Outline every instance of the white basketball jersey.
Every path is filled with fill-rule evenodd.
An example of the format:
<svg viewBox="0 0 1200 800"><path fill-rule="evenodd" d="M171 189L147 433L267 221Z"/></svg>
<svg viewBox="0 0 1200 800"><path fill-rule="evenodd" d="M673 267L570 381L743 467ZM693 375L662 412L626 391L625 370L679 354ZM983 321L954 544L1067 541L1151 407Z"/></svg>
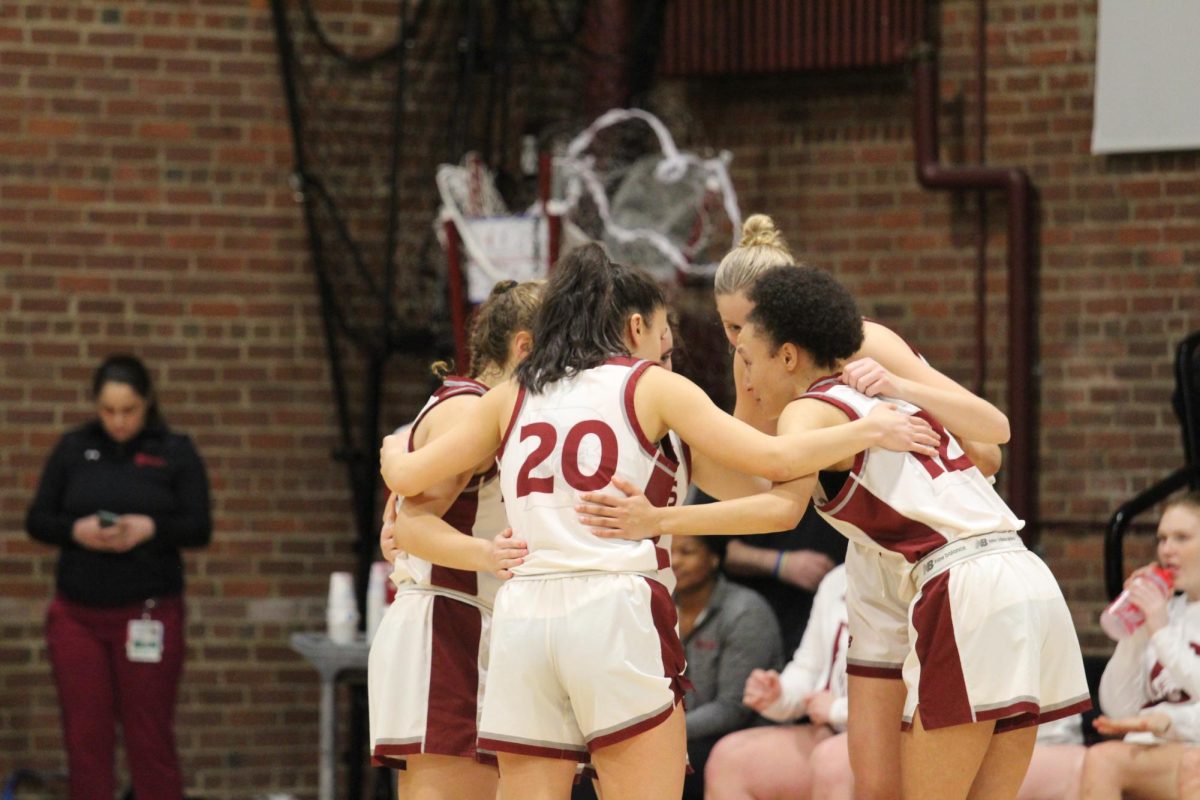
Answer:
<svg viewBox="0 0 1200 800"><path fill-rule="evenodd" d="M621 493L610 483L614 474L641 488L650 502L661 507L681 501L678 485L683 454L667 455L662 446L650 441L637 423L633 401L637 381L653 363L625 357L609 359L605 364L553 383L537 394L521 389L500 449L501 483L509 521L516 536L528 543L529 554L514 573L528 575L589 571L638 572L656 578L659 570L669 568L669 553L652 540L634 541L598 538L579 522L575 508L582 492Z"/></svg>
<svg viewBox="0 0 1200 800"><path fill-rule="evenodd" d="M490 540L507 526L497 470L493 467L485 474L473 477L442 517L445 522L463 534ZM412 554L399 554L395 561L392 578L399 588L405 583L446 590L474 597L490 608L499 585L499 579L492 574L451 568L433 564ZM489 387L471 379L457 376L447 376L442 385L429 399L410 427L408 449L412 450L416 430L429 411L442 401L464 395L483 396Z"/></svg>
<svg viewBox="0 0 1200 800"><path fill-rule="evenodd" d="M872 448L858 454L846 482L835 497L827 497L819 482L813 496L816 507L825 519L848 538L874 548L899 553L911 564L948 542L977 534L1020 530L1024 524L1003 501L949 432L925 410L895 398L867 397L830 376L814 384L804 396L832 404L853 420L865 416L880 403L894 403L900 410L926 420L941 437L938 456L931 457L915 453Z"/></svg>

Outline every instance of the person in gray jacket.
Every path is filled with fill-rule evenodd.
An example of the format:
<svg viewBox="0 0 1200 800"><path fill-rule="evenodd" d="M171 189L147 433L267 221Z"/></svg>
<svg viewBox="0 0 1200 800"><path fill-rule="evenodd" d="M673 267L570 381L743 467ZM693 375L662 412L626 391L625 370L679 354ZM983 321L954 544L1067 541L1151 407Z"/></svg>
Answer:
<svg viewBox="0 0 1200 800"><path fill-rule="evenodd" d="M780 629L771 608L758 593L728 581L720 573L726 541L723 537L676 536L671 542L672 562L677 584L674 597L687 658L686 678L693 684L685 699L689 762L694 772L685 779L684 800L701 800L704 794L703 777L705 763L715 742L727 733L754 725L758 715L741 702L746 681L752 669L778 669L782 662Z"/></svg>

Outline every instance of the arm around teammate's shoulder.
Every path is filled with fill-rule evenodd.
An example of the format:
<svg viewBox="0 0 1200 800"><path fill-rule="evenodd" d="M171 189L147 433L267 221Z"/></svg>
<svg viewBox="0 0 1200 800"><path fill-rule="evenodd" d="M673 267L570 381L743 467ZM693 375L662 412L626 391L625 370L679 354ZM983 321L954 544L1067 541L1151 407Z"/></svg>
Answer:
<svg viewBox="0 0 1200 800"><path fill-rule="evenodd" d="M384 438L380 453L381 473L388 488L402 496L416 495L443 481L470 470L495 453L500 445L503 432L513 408L517 394L516 381L508 381L489 390L478 402L472 413L460 415L446 432L411 453L407 451L407 436L393 434Z"/></svg>
<svg viewBox="0 0 1200 800"><path fill-rule="evenodd" d="M936 369L917 354L905 340L885 326L869 321L864 321L864 342L854 360L872 359L885 370L890 372L903 383L903 390L894 395L926 410L961 439L966 438L989 444L1003 444L1011 438L1008 417L990 402L976 395ZM849 384L862 391L867 388L856 382ZM871 376L863 375L868 382ZM877 392L864 391L872 395Z"/></svg>
<svg viewBox="0 0 1200 800"><path fill-rule="evenodd" d="M778 482L788 481L814 473L872 446L884 446L935 454L937 441L923 421L885 409L861 419L822 429L811 429L779 436L769 436L721 411L701 389L682 376L659 369L651 369L640 380L635 395L635 408L639 422L651 439L664 435L667 429L673 430L695 450L730 468Z"/></svg>

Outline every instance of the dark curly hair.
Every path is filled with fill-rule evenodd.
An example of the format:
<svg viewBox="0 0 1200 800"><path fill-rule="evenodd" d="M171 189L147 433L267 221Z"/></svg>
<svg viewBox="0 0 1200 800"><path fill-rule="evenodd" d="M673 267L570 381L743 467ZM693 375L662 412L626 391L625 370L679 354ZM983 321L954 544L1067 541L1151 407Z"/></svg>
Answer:
<svg viewBox="0 0 1200 800"><path fill-rule="evenodd" d="M773 355L784 343L792 343L807 352L818 366L836 370L839 361L849 358L860 349L863 339L862 320L855 303L849 292L827 273L813 266L775 267L763 273L749 290L748 298L755 305L747 320L763 330L771 342Z"/></svg>

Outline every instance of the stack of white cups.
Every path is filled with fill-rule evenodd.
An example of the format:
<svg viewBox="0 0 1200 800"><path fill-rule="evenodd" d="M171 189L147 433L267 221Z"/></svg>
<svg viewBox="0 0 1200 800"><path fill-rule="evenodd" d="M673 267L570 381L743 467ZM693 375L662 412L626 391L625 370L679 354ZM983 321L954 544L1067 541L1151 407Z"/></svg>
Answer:
<svg viewBox="0 0 1200 800"><path fill-rule="evenodd" d="M373 563L368 584L366 603L366 613L367 617L366 636L368 642L372 641L381 621L387 605L387 589L392 565L386 561L378 561Z"/></svg>
<svg viewBox="0 0 1200 800"><path fill-rule="evenodd" d="M327 633L330 641L336 644L350 644L354 641L359 619L359 613L356 602L351 572L335 572L331 574L327 610Z"/></svg>

